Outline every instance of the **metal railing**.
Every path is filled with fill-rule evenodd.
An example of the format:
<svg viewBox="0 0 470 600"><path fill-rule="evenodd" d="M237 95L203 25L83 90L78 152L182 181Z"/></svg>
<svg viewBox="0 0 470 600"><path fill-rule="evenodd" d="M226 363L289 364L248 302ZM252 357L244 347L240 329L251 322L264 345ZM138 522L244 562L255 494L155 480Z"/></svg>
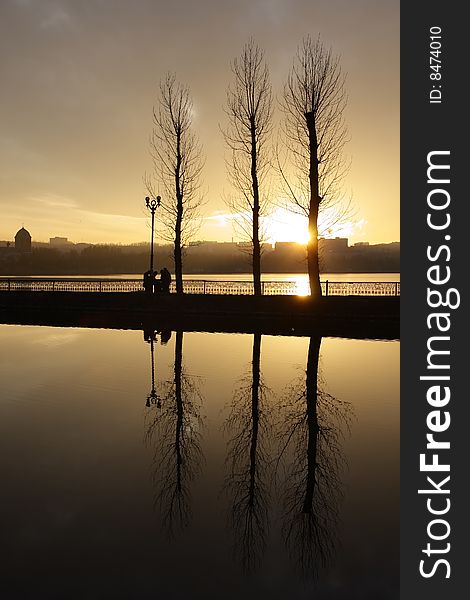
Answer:
<svg viewBox="0 0 470 600"><path fill-rule="evenodd" d="M0 291L95 292L138 292L143 291L143 279L98 279L50 278L2 278L0 282ZM323 296L400 296L400 282L341 282L328 280L321 282ZM185 293L192 294L253 295L254 291L253 282L249 281L183 280L183 289ZM309 295L308 281L263 281L262 286L262 295ZM171 283L170 292L175 292L175 282Z"/></svg>

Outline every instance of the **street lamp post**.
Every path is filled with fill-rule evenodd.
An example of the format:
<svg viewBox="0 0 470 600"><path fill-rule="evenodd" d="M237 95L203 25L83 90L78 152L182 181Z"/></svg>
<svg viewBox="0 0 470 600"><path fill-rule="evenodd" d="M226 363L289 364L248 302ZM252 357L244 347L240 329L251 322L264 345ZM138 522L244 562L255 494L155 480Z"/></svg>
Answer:
<svg viewBox="0 0 470 600"><path fill-rule="evenodd" d="M154 248L153 246L154 242L154 227L155 213L158 206L159 208L161 201L161 197L157 195L156 199L151 199L148 197L145 198L146 203L146 207L151 211L151 235L150 258L150 271L153 275L153 270Z"/></svg>

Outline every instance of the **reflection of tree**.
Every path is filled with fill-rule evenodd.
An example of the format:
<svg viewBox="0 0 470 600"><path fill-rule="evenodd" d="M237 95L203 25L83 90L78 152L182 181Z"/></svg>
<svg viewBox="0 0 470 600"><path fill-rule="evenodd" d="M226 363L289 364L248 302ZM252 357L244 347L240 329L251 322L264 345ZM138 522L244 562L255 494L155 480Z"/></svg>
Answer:
<svg viewBox="0 0 470 600"><path fill-rule="evenodd" d="M281 455L288 463L283 492L283 530L288 551L304 575L315 576L320 568L327 566L334 556L337 544L337 533L339 517L339 505L342 495L341 474L346 462L342 454L342 430L350 424L351 408L349 404L340 401L322 390L318 380L318 368L321 337L310 337L306 374L306 379L293 385L288 393L286 402L282 409L281 442Z"/></svg>
<svg viewBox="0 0 470 600"><path fill-rule="evenodd" d="M268 390L263 382L260 369L261 334L255 334L253 342L252 372L243 377L233 397L228 418L225 424L225 429L231 436L228 446L228 454L226 462L228 468L225 489L231 501L230 522L234 535L234 550L246 571L253 570L259 563L266 545L269 494L268 485L268 433L269 429L267 400Z"/></svg>
<svg viewBox="0 0 470 600"><path fill-rule="evenodd" d="M200 443L202 420L200 414L201 396L195 378L185 373L182 360L183 332L176 332L174 372L173 380L166 382L166 388L162 396L161 407L151 407L147 415L147 441L154 446L154 481L156 488L155 504L161 513L163 528L170 537L179 529L186 527L189 522L191 512L190 505L190 484L200 469L202 458Z"/></svg>

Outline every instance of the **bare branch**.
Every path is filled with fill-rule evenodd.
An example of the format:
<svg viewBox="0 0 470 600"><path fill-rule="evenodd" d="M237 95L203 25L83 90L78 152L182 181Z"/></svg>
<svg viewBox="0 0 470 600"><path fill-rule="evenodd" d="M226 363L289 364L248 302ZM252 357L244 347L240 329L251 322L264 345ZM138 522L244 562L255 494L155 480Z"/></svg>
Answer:
<svg viewBox="0 0 470 600"><path fill-rule="evenodd" d="M343 494L342 474L347 465L343 450L343 437L349 430L354 413L350 404L335 398L325 391L319 369L319 361L321 338L313 336L310 340L305 376L293 383L286 393L284 401L281 405L280 444L280 454L277 461L278 466L281 461L287 465L283 485L283 530L288 551L297 564L301 573L308 576L318 576L320 570L328 566L333 558L338 542L339 509Z"/></svg>
<svg viewBox="0 0 470 600"><path fill-rule="evenodd" d="M251 38L244 47L240 57L235 59L231 65L233 80L231 85L228 89L225 110L228 120L227 127L223 132L226 145L230 153L230 157L226 162L229 180L236 192L228 206L231 210L244 216L240 229L252 245L252 264L255 295L261 295L261 243L260 218L266 214L269 198L267 193L266 182L270 166L270 160L268 144L272 129L273 97L268 68L261 48Z"/></svg>
<svg viewBox="0 0 470 600"><path fill-rule="evenodd" d="M338 206L337 215L345 216L349 211L341 206L341 186L350 165L343 159L343 148L348 139L343 115L346 106L345 79L337 56L333 55L332 50L325 47L319 38L312 40L308 35L300 45L285 84L281 105L284 116L282 127L283 152L277 147L277 169L289 204L294 211L303 213L308 217L310 239L307 246L308 266L311 291L313 295L321 295L318 259L318 216L321 211ZM288 158L289 170L285 167Z"/></svg>
<svg viewBox="0 0 470 600"><path fill-rule="evenodd" d="M174 242L174 255L176 286L178 293L182 293L182 250L199 229L201 217L200 211L203 201L201 190L201 179L204 162L202 156L202 147L193 130L193 106L189 88L177 81L174 74L168 74L160 83L160 93L157 106L153 111L153 129L150 141L150 148L154 169L151 177L147 176L145 180L149 193L153 196L160 195L162 199L161 207L157 213L157 217L163 229L162 238Z"/></svg>

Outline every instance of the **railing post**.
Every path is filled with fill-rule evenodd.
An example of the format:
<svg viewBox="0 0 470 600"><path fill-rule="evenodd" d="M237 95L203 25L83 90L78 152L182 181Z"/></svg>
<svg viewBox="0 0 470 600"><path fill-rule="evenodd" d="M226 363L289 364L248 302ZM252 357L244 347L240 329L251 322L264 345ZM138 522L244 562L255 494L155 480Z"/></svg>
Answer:
<svg viewBox="0 0 470 600"><path fill-rule="evenodd" d="M330 281L326 280L325 291L325 296L328 297L329 289L329 282Z"/></svg>
<svg viewBox="0 0 470 600"><path fill-rule="evenodd" d="M264 282L261 282L261 294L264 295Z"/></svg>
<svg viewBox="0 0 470 600"><path fill-rule="evenodd" d="M398 296L398 282L395 282L395 296Z"/></svg>
<svg viewBox="0 0 470 600"><path fill-rule="evenodd" d="M203 293L205 296L206 292L206 282L204 279L203 284Z"/></svg>
<svg viewBox="0 0 470 600"><path fill-rule="evenodd" d="M8 291L10 291L10 279L8 279Z"/></svg>
<svg viewBox="0 0 470 600"><path fill-rule="evenodd" d="M100 279L99 286L99 291L101 294L102 290L102 283Z"/></svg>

